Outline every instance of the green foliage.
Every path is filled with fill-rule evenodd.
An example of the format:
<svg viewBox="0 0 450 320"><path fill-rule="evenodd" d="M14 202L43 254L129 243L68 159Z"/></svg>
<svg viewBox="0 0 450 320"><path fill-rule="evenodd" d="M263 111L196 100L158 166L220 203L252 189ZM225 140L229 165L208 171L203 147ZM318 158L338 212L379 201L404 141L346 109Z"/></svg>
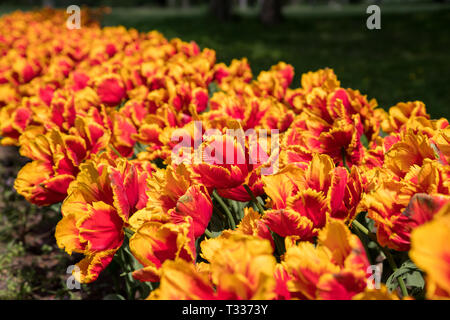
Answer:
<svg viewBox="0 0 450 320"><path fill-rule="evenodd" d="M110 294L106 295L103 299L104 300L126 300L122 295L118 294Z"/></svg>
<svg viewBox="0 0 450 320"><path fill-rule="evenodd" d="M296 74L292 86L299 86L301 73L326 67L333 68L341 81L343 87L357 88L369 98L376 98L381 107L388 108L400 101L423 100L433 118L445 116L449 118L450 93L446 84L450 82L450 73L440 72L450 69L450 40L447 34L447 22L450 18L450 6L442 6L440 11L433 7L420 7L421 12L408 4L399 4L393 7L383 3L382 30L368 31L365 24L367 17L364 7L343 6L341 10L332 10L329 6L315 7L302 6L285 11L285 21L281 24L269 27L262 25L258 19L257 12L240 16L234 21L227 23L220 23L208 15L206 10L192 13L165 13L163 9L156 10L144 8L135 9L129 8L113 9L112 13L104 18L104 26L123 24L127 27L134 27L141 31L158 30L169 38L176 37L189 41L194 40L203 48L213 48L217 54L217 61L228 63L234 58L247 57L251 63L254 76L280 61L293 64Z"/></svg>
<svg viewBox="0 0 450 320"><path fill-rule="evenodd" d="M364 134L362 134L360 138L362 145L367 149L369 149L369 142L367 136Z"/></svg>
<svg viewBox="0 0 450 320"><path fill-rule="evenodd" d="M418 299L424 299L424 291L425 283L422 272L411 260L407 260L394 272L390 276L387 280L386 284L389 290L392 291L396 289L399 286L397 278L400 277L404 280L406 286L409 290L410 295Z"/></svg>
<svg viewBox="0 0 450 320"><path fill-rule="evenodd" d="M145 151L147 147L147 145L145 145L139 142L136 142L134 146L133 152L134 150L133 158L137 158L137 155L141 152Z"/></svg>
<svg viewBox="0 0 450 320"><path fill-rule="evenodd" d="M384 260L385 256L380 247L378 243L374 241L375 235L375 222L367 216L367 212L362 212L356 216L356 220L364 226L372 234L372 238L364 234L355 228L351 229L360 239L365 249L370 264L375 264L379 261Z"/></svg>
<svg viewBox="0 0 450 320"><path fill-rule="evenodd" d="M158 286L158 283L142 282L134 279L132 275L133 271L144 268L143 267L130 251L129 244L130 235L127 231L123 244L114 257L112 264L112 268L108 268L108 270L112 275L115 282L113 288L115 292L107 295L102 298L105 300L124 300L145 299L150 293L153 290ZM118 270L121 271L119 279L116 279L115 275Z"/></svg>
<svg viewBox="0 0 450 320"><path fill-rule="evenodd" d="M220 89L217 83L215 82L211 82L208 87L209 97L211 98L215 92L219 92L220 90Z"/></svg>

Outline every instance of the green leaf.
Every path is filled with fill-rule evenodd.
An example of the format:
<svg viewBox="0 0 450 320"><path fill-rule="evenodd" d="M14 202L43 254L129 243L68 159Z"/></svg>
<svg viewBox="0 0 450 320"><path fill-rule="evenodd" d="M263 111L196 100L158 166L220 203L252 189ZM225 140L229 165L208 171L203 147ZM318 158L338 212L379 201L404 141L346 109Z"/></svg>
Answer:
<svg viewBox="0 0 450 320"><path fill-rule="evenodd" d="M212 97L215 92L217 92L221 91L221 90L216 82L211 82L208 87L209 95L210 99Z"/></svg>
<svg viewBox="0 0 450 320"><path fill-rule="evenodd" d="M54 211L59 213L60 211L61 213L61 205L62 203L60 202L58 203L52 204L50 207L50 209Z"/></svg>
<svg viewBox="0 0 450 320"><path fill-rule="evenodd" d="M411 260L406 260L402 265L402 266L389 276L386 282L387 287L391 291L395 290L398 286L397 278L402 277L405 282L405 285L409 288L413 289L413 292L415 292L415 295L419 295L423 290L425 286L425 283L422 272Z"/></svg>
<svg viewBox="0 0 450 320"><path fill-rule="evenodd" d="M411 274L406 274L406 276L405 281L407 286L422 288L424 288L425 284L425 282L421 272L415 272Z"/></svg>
<svg viewBox="0 0 450 320"><path fill-rule="evenodd" d="M369 142L367 136L364 134L362 134L360 138L360 140L363 146L367 149L369 149Z"/></svg>
<svg viewBox="0 0 450 320"><path fill-rule="evenodd" d="M375 221L367 216L367 214L366 212L364 219L367 227L370 232L374 232L376 228L375 227Z"/></svg>
<svg viewBox="0 0 450 320"><path fill-rule="evenodd" d="M143 266L140 262L139 264L139 262L131 252L129 248L129 246L124 246L126 247L123 247L125 252L128 254L129 258L131 261L132 270L138 270L144 267Z"/></svg>
<svg viewBox="0 0 450 320"><path fill-rule="evenodd" d="M379 136L383 138L389 135L389 134L385 132L381 129L380 128L379 135Z"/></svg>
<svg viewBox="0 0 450 320"><path fill-rule="evenodd" d="M369 241L367 245L368 248L371 249L377 250L379 247L374 241Z"/></svg>
<svg viewBox="0 0 450 320"><path fill-rule="evenodd" d="M226 217L217 209L215 209L211 217L210 222L208 228L212 233L216 232L220 232L226 228Z"/></svg>
<svg viewBox="0 0 450 320"><path fill-rule="evenodd" d="M228 199L226 200L229 201L230 205L239 221L244 217L244 208L249 207L251 207L251 201L244 202Z"/></svg>
<svg viewBox="0 0 450 320"><path fill-rule="evenodd" d="M118 294L110 294L106 295L103 299L104 300L126 300L122 295Z"/></svg>
<svg viewBox="0 0 450 320"><path fill-rule="evenodd" d="M222 231L215 231L211 232L211 233L213 237L214 238L215 238L221 235L222 233Z"/></svg>
<svg viewBox="0 0 450 320"><path fill-rule="evenodd" d="M137 155L141 152L145 151L147 149L147 145L143 144L139 143L141 142L136 142L133 149L134 152L134 156L137 157Z"/></svg>

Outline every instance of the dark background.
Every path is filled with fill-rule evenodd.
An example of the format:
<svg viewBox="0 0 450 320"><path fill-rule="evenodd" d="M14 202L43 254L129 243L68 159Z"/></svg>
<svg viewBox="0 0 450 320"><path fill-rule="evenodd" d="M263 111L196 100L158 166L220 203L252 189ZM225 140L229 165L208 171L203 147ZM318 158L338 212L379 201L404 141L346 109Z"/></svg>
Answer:
<svg viewBox="0 0 450 320"><path fill-rule="evenodd" d="M187 41L194 40L202 47L216 49L218 60L228 63L234 58L248 57L254 74L280 61L284 61L293 65L297 74L292 85L297 87L302 73L326 67L334 68L343 86L359 90L370 98L376 98L380 106L387 108L401 101L421 100L425 102L428 111L434 118L444 116L450 119L450 36L450 1L416 1L400 0L364 1L358 0L300 0L294 1L248 0L246 9L241 9L239 0L229 1L231 8L228 14L214 14L211 10L211 3L228 1L200 0L107 0L93 1L55 0L51 1L5 0L0 7L0 13L8 12L17 8L30 9L49 3L56 7L66 7L71 4L95 6L109 6L113 9L102 21L103 25L122 25L136 28L141 31L160 30L167 38L178 37ZM281 17L275 16L275 23L262 23L260 5L265 2L279 2L281 6ZM377 3L381 9L381 30L367 30L366 21L369 16L366 12L367 5Z"/></svg>

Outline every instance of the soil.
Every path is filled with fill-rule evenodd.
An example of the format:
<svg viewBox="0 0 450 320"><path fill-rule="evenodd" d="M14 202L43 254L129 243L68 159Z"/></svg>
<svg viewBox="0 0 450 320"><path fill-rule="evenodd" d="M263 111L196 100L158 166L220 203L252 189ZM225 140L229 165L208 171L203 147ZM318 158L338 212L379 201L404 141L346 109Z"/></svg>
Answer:
<svg viewBox="0 0 450 320"><path fill-rule="evenodd" d="M0 261L4 261L13 243L20 252L13 255L7 265L0 264L0 297L6 291L7 295L0 298L13 299L101 299L108 294L115 293L109 272L105 271L94 284L80 286L80 290L69 290L66 284L70 276L67 272L67 268L80 260L82 255L70 256L57 247L54 235L56 225L60 218L59 206L45 207L38 207L30 204L14 190L13 186L15 177L20 169L28 160L19 155L18 148L0 146Z"/></svg>

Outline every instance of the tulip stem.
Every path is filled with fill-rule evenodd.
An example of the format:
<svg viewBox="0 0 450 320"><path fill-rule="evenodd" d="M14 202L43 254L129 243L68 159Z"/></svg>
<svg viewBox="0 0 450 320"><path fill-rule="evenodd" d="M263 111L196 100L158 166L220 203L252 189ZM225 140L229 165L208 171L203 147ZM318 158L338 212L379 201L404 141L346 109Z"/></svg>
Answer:
<svg viewBox="0 0 450 320"><path fill-rule="evenodd" d="M261 204L256 198L252 191L249 187L249 186L245 184L243 185L245 189L250 196L252 200L253 203L256 204L257 207L260 214L263 215L264 215L264 209Z"/></svg>
<svg viewBox="0 0 450 320"><path fill-rule="evenodd" d="M215 189L212 193L213 198L218 202L221 207L225 212L231 225L231 229L233 229L233 231L236 227L236 224L234 219L229 209L223 201L221 197L218 195L216 190Z"/></svg>
<svg viewBox="0 0 450 320"><path fill-rule="evenodd" d="M124 228L124 232L130 239L134 234L134 232L127 228Z"/></svg>
<svg viewBox="0 0 450 320"><path fill-rule="evenodd" d="M346 159L346 153L344 148L341 149L341 150L343 165L347 170L349 172L350 172L350 168L348 166Z"/></svg>
<svg viewBox="0 0 450 320"><path fill-rule="evenodd" d="M127 259L125 255L125 251L123 247L122 247L118 250L118 254L119 260L118 259L119 264L124 271L125 275L125 290L127 297L127 299L133 299L132 288L131 284L129 281L129 274L130 270L129 265Z"/></svg>
<svg viewBox="0 0 450 320"><path fill-rule="evenodd" d="M352 226L356 228L362 232L372 240L376 242L376 239L373 238L373 233L372 233L364 226L358 221L357 220L353 220L352 222Z"/></svg>
<svg viewBox="0 0 450 320"><path fill-rule="evenodd" d="M353 220L352 225L354 227L363 233L367 236L378 245L378 246L382 251L386 257L389 264L394 272L398 270L398 268L394 260L392 255L387 248L384 247L379 244L376 237L374 233L371 232L357 220ZM408 296L408 292L405 284L402 277L398 275L397 280L401 289L403 297L404 297Z"/></svg>
<svg viewBox="0 0 450 320"><path fill-rule="evenodd" d="M398 270L398 268L393 258L393 257L389 251L390 250L383 250L390 265L394 272ZM401 289L401 290L403 297L407 297L408 296L408 292L405 284L402 277L398 275L397 280L398 282Z"/></svg>
<svg viewBox="0 0 450 320"><path fill-rule="evenodd" d="M213 234L207 229L205 229L205 232L204 232L207 237L210 238L214 238Z"/></svg>

